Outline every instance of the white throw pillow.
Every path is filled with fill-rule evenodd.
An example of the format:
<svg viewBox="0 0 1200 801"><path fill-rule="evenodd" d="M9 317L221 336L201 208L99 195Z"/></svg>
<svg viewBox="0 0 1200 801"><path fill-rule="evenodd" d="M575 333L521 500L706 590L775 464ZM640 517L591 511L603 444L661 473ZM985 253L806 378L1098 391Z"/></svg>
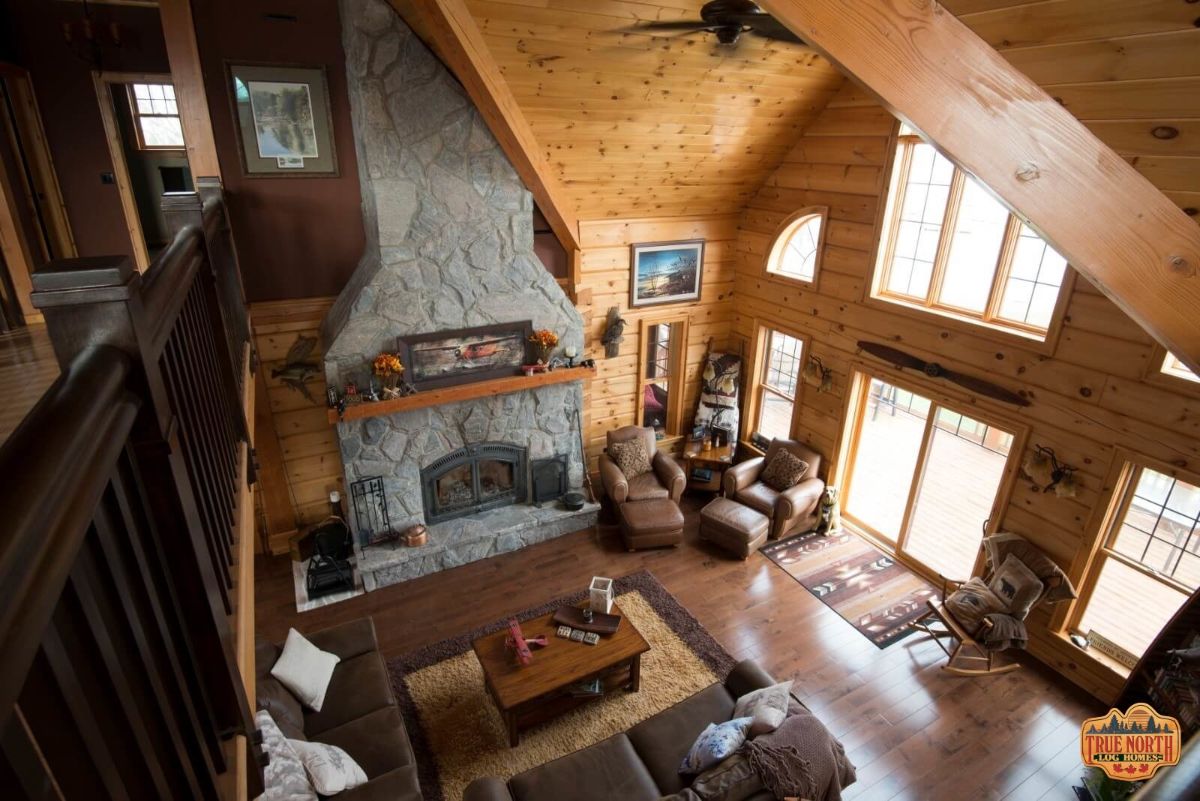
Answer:
<svg viewBox="0 0 1200 801"><path fill-rule="evenodd" d="M369 781L364 771L344 750L339 747L327 744L297 740L289 740L290 745L297 753L312 784L320 795L329 796L354 788Z"/></svg>
<svg viewBox="0 0 1200 801"><path fill-rule="evenodd" d="M263 734L263 747L269 759L264 770L264 791L258 801L318 801L317 795L308 777L302 760L291 744L298 741L290 741L284 736L271 716L266 710L256 712L255 725Z"/></svg>
<svg viewBox="0 0 1200 801"><path fill-rule="evenodd" d="M303 703L316 712L320 712L335 667L340 660L337 655L320 650L294 629L289 629L282 654L271 669L270 674L284 685Z"/></svg>
<svg viewBox="0 0 1200 801"><path fill-rule="evenodd" d="M736 700L732 718L751 717L752 721L748 734L751 738L771 732L780 726L787 715L790 691L793 681L788 681L747 693Z"/></svg>

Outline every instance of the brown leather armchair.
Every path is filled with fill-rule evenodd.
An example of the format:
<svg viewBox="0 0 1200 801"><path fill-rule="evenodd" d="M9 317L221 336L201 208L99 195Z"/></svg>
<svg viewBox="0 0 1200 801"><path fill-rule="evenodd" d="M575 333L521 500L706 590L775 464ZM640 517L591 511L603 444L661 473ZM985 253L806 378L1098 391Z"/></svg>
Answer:
<svg viewBox="0 0 1200 801"><path fill-rule="evenodd" d="M771 519L769 538L775 539L814 528L819 520L819 504L826 485L818 476L822 456L800 442L788 439L775 439L771 443L765 455L739 463L724 471L723 488L726 497L753 508ZM761 481L760 474L779 449L785 449L808 464L808 468L801 480L794 486L782 492L778 492Z"/></svg>
<svg viewBox="0 0 1200 801"><path fill-rule="evenodd" d="M616 443L628 441L640 437L651 459L652 472L628 479L606 452L599 456L600 479L605 495L612 501L614 509L627 501L636 501L652 499L669 499L678 504L686 483L686 477L683 469L668 455L658 451L654 429L630 425L606 433L606 449Z"/></svg>

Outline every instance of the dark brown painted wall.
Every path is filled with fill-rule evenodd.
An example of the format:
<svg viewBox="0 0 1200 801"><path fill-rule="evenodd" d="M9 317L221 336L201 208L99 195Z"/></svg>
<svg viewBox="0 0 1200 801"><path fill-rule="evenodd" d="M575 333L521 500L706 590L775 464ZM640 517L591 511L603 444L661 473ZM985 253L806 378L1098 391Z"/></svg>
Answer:
<svg viewBox="0 0 1200 801"><path fill-rule="evenodd" d="M364 249L364 232L337 3L333 0L209 0L192 4L217 149L229 202L248 299L254 301L336 295L348 279ZM313 66L323 65L327 73L339 178L248 178L242 173L226 67L229 62ZM267 14L295 17L294 22L268 18Z"/></svg>
<svg viewBox="0 0 1200 801"><path fill-rule="evenodd" d="M6 24L20 33L12 38L14 61L30 72L62 192L80 255L133 254L115 185L101 183L100 173L112 170L91 73L97 67L84 58L92 53L68 45L63 36L63 23L82 20L83 4L42 0L5 0ZM165 73L169 70L157 9L120 6L92 6L92 17L97 30L106 30L111 21L120 25L121 47L105 46L99 51L99 66L107 71Z"/></svg>

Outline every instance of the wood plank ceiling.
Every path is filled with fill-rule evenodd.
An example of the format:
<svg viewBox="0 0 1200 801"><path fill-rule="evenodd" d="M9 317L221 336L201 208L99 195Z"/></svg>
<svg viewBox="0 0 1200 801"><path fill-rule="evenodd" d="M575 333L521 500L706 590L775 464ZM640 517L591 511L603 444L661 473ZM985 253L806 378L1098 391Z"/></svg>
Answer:
<svg viewBox="0 0 1200 801"><path fill-rule="evenodd" d="M564 185L566 197L580 219L677 216L738 211L773 170L844 80L833 66L804 47L745 36L733 47L719 46L711 34L650 35L627 29L640 21L698 19L702 0L656 0L652 2L601 0L470 0L468 5L552 169Z"/></svg>
<svg viewBox="0 0 1200 801"><path fill-rule="evenodd" d="M1098 137L1127 160L1166 195L1197 219L1200 197L1200 5L1193 0L1053 0L1021 3L1014 0L941 0L946 8L1068 109Z"/></svg>

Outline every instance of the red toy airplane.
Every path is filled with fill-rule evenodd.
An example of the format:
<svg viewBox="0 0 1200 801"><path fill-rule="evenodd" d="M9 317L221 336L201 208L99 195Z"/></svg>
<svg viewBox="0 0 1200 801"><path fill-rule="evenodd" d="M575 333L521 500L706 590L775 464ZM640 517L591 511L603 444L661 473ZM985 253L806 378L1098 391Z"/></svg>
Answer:
<svg viewBox="0 0 1200 801"><path fill-rule="evenodd" d="M525 638L516 619L512 618L508 620L509 634L505 641L506 646L514 650L518 662L522 665L529 665L532 660L531 646L545 647L548 642L544 634L531 638Z"/></svg>

